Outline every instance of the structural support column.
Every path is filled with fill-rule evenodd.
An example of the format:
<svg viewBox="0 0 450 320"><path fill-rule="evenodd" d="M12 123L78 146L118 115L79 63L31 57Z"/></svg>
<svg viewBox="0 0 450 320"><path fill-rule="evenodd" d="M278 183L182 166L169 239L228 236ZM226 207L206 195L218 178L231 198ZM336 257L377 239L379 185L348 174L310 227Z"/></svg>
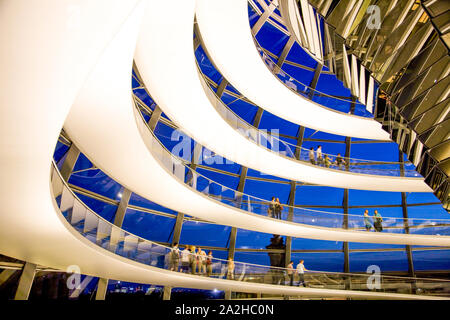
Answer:
<svg viewBox="0 0 450 320"><path fill-rule="evenodd" d="M237 229L236 227L232 227L230 234L229 240L228 253L228 259L230 259L230 258L234 260L235 253L236 237L237 233Z"/></svg>
<svg viewBox="0 0 450 320"><path fill-rule="evenodd" d="M172 243L171 241L172 247L175 243L179 243L182 227L183 222L184 218L184 213L180 212L178 212L175 225L174 227L173 234Z"/></svg>
<svg viewBox="0 0 450 320"><path fill-rule="evenodd" d="M267 20L274 11L276 8L275 4L270 4L265 10L258 20L254 25L252 28L252 33L254 36L256 35Z"/></svg>
<svg viewBox="0 0 450 320"><path fill-rule="evenodd" d="M132 192L126 188L124 188L120 202L115 214L114 225L119 226L117 227L122 227L126 211Z"/></svg>
<svg viewBox="0 0 450 320"><path fill-rule="evenodd" d="M342 206L343 204L343 228L348 230L348 222L349 200L349 189L344 189L343 201ZM344 273L350 273L349 260L349 242L343 242L344 264ZM349 168L349 161L351 149L351 138L346 136L345 142L346 144L345 157L348 161L347 162L347 171ZM350 291L351 287L351 279L352 278L348 277L345 282L345 289Z"/></svg>
<svg viewBox="0 0 450 320"><path fill-rule="evenodd" d="M234 260L235 253L236 237L237 233L237 229L236 227L232 227L229 238L228 253L228 259L230 259L230 258ZM231 290L225 290L225 295L224 299L227 300L231 300L231 296L232 294Z"/></svg>
<svg viewBox="0 0 450 320"><path fill-rule="evenodd" d="M105 300L108 284L108 279L100 278L99 277L97 288L95 300Z"/></svg>
<svg viewBox="0 0 450 320"><path fill-rule="evenodd" d="M407 209L407 196L405 192L401 192L402 206L402 210L405 234L409 234L408 210ZM415 273L413 261L413 256L412 249L410 245L406 245L405 248L407 256L408 264L408 273L410 277L415 277ZM403 154L401 150L399 150L400 173L400 176L405 176L404 161ZM411 290L414 294L416 290L416 284L414 281L411 285Z"/></svg>
<svg viewBox="0 0 450 320"><path fill-rule="evenodd" d="M228 245L228 259L233 259L234 261L237 230L236 227L232 227L229 238ZM243 193L245 185L248 169L247 167L242 166L239 182L237 189L238 192ZM258 128L260 123L263 112L263 108L259 108L254 118L253 123L254 127ZM232 292L230 290L225 290L225 299L230 301Z"/></svg>
<svg viewBox="0 0 450 320"><path fill-rule="evenodd" d="M293 36L291 36L288 41L285 45L278 59L277 64L278 67L281 68L285 61L292 47L295 42L295 40Z"/></svg>
<svg viewBox="0 0 450 320"><path fill-rule="evenodd" d="M173 229L173 235L171 243L172 247L175 243L179 244L183 221L184 221L184 213L180 212L178 212L174 228ZM163 291L163 300L170 300L172 287L168 286L164 286Z"/></svg>
<svg viewBox="0 0 450 320"><path fill-rule="evenodd" d="M168 286L165 286L163 290L163 300L170 300L171 296L171 293L172 287Z"/></svg>
<svg viewBox="0 0 450 320"><path fill-rule="evenodd" d="M73 142L67 151L67 155L66 158L63 163L60 172L62 177L66 182L68 181L80 154L80 152Z"/></svg>
<svg viewBox="0 0 450 320"><path fill-rule="evenodd" d="M403 213L404 223L405 234L409 234L408 214L407 211L406 193L402 192L401 194L402 198L402 209ZM410 245L406 245L406 251L408 262L408 272L410 277L415 277L415 273L412 254L412 249Z"/></svg>
<svg viewBox="0 0 450 320"><path fill-rule="evenodd" d="M13 269L4 269L0 274L0 286L11 278L17 270Z"/></svg>
<svg viewBox="0 0 450 320"><path fill-rule="evenodd" d="M293 206L295 202L296 182L294 181L290 181L290 185L289 202L289 209L288 214L287 221L293 221L293 214L294 214L293 210ZM292 237L288 236L286 236L285 251L285 266L287 266L291 260L292 250Z"/></svg>
<svg viewBox="0 0 450 320"><path fill-rule="evenodd" d="M351 98L351 100L350 113L353 114L355 113L356 105L357 97L352 95Z"/></svg>
<svg viewBox="0 0 450 320"><path fill-rule="evenodd" d="M300 126L298 130L298 135L296 147L295 154L296 159L300 159L303 141L304 139L304 135L305 127L301 126Z"/></svg>
<svg viewBox="0 0 450 320"><path fill-rule="evenodd" d="M313 78L311 81L310 86L311 90L309 93L309 98L312 99L314 95L317 84L320 77L323 66L321 63L317 63Z"/></svg>
<svg viewBox="0 0 450 320"><path fill-rule="evenodd" d="M150 128L151 131L154 131L162 113L162 110L156 105L148 122L148 124Z"/></svg>
<svg viewBox="0 0 450 320"><path fill-rule="evenodd" d="M128 188L124 188L120 202L115 214L114 225L121 228L123 223L126 212L132 192ZM108 284L109 280L104 278L99 278L96 296L96 300L105 300ZM110 241L112 246L116 246L118 244L116 243L117 239L112 236Z"/></svg>
<svg viewBox="0 0 450 320"><path fill-rule="evenodd" d="M290 191L288 200L289 208L287 219L287 221L293 221L293 214L294 216L293 208L295 201L296 185L297 187L296 181L290 181ZM299 126L297 134L297 147L295 151L295 155L296 159L300 159L301 153L301 149L304 139L304 135L305 127ZM292 252L292 237L286 235L285 252L285 266L287 266L291 260Z"/></svg>
<svg viewBox="0 0 450 320"><path fill-rule="evenodd" d="M217 96L220 98L222 97L223 93L224 92L226 87L228 83L228 81L223 77L221 82L220 83L216 92Z"/></svg>
<svg viewBox="0 0 450 320"><path fill-rule="evenodd" d="M28 300L32 285L35 277L37 265L29 262L27 262L23 267L18 286L15 295L14 300Z"/></svg>

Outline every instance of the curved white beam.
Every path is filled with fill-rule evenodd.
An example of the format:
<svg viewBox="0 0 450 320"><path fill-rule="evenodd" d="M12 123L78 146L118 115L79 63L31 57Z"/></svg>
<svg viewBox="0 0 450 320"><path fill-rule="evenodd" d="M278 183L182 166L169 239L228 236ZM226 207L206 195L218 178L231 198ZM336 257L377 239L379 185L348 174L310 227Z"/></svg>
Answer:
<svg viewBox="0 0 450 320"><path fill-rule="evenodd" d="M0 200L1 205L0 222L0 252L17 257L37 255L58 243L58 232L52 231L59 223L55 221L55 215L49 192L49 180L51 163L55 145L68 112L85 80L102 52L123 23L137 1L128 2L103 0L66 1L52 0L33 1L21 0L1 1L0 18L0 120Z"/></svg>
<svg viewBox="0 0 450 320"><path fill-rule="evenodd" d="M308 296L315 297L351 297L356 299L429 300L447 300L447 298L420 295L400 294L394 294L378 292L313 288L305 288L230 280L193 275L171 271L142 264L115 254L97 246L82 236L60 215L61 221L65 226L67 237L71 238L69 247L65 249L67 253L61 257L61 255L57 256L57 264L53 263L53 267L63 270L75 263L84 262L81 270L83 274L110 279L139 283L145 283L157 285L213 290L228 290L241 292ZM41 259L34 262L46 266L50 265Z"/></svg>
<svg viewBox="0 0 450 320"><path fill-rule="evenodd" d="M315 227L277 220L240 210L211 199L201 193L194 191L175 178L173 174L165 170L156 158L162 153L168 154L153 137L141 119L136 119L135 112L131 96L131 66L134 43L133 34L123 34L110 49L111 53L106 53L93 72L80 93L65 122L65 129L78 148L100 168L125 187L168 208L210 221L240 228L295 237L357 242L394 243L399 244L450 245L450 237L437 237L433 235L414 235L386 234L350 231L338 229ZM165 2L154 0L147 9L143 25L151 30L160 30L166 28L157 22L149 13L173 12L173 2ZM194 20L194 2L189 0L178 0L177 15L172 15L173 20L184 19ZM169 25L175 23L169 19L165 22Z"/></svg>
<svg viewBox="0 0 450 320"><path fill-rule="evenodd" d="M59 245L55 246L57 250L49 250L45 255L35 256L21 256L23 260L46 266L51 266L56 269L65 270L70 266L77 265L83 274L98 277L135 283L213 290L228 290L242 292L272 294L297 295L316 297L349 297L357 299L419 300L446 300L446 298L420 295L400 294L394 294L378 292L313 288L305 288L228 280L180 273L146 265L120 256L106 250L94 244L80 234L58 213L62 228L58 238ZM56 203L54 210L57 210Z"/></svg>
<svg viewBox="0 0 450 320"><path fill-rule="evenodd" d="M264 148L249 140L227 123L214 108L211 104L221 103L209 100L204 91L197 70L192 41L192 27L193 13L189 16L184 9L176 13L171 9L175 2L177 7L181 1L159 2L156 6L158 10L148 11L137 46L135 58L141 76L152 96L159 106L169 117L199 143L218 154L247 167L269 174L287 179L341 188L384 191L425 192L432 192L431 188L420 178L370 175L330 169L285 157ZM154 32L156 27L159 32Z"/></svg>
<svg viewBox="0 0 450 320"><path fill-rule="evenodd" d="M346 114L323 107L296 94L282 84L271 72L266 66L257 52L250 29L248 14L248 0L198 0L196 11L197 22L207 50L218 69L233 86L249 99L262 108L282 118L300 125L314 129L339 135L370 139L388 140L389 136L375 120Z"/></svg>

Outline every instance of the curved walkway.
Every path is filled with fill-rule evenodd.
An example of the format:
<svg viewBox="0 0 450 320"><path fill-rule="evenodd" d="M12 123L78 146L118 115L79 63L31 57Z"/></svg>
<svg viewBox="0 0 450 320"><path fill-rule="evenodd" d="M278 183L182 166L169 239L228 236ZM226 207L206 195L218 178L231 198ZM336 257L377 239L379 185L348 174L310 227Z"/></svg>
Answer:
<svg viewBox="0 0 450 320"><path fill-rule="evenodd" d="M363 299L440 299L435 297L422 295L400 294L385 292L371 292L370 286L373 281L368 280L374 275L368 274L358 274L312 271L307 271L307 288L292 287L296 280L294 276L291 284L285 276L289 273L289 269L246 263L234 262L232 271L228 270L229 261L212 257L209 269L203 271L203 277L184 273L168 272L163 269L178 271L179 265L171 265L170 260L171 248L156 243L139 237L124 230L105 220L86 206L70 189L54 165L51 179L54 195L59 208L69 224L68 228L73 228L86 239L90 241L89 245L94 244L101 247L100 251L106 254L112 253L116 255L127 259L129 263L136 262L143 268L150 266L147 273L164 275L164 282L156 280L158 284L168 285L167 280L172 281L176 278L175 284L180 287L180 281L184 285L191 288L231 290L242 292L251 292L298 295L318 297L351 297ZM450 284L450 280L410 278L404 277L380 276L380 285L377 291L384 290L411 289L413 284L416 288L447 288ZM345 290L346 282L351 283L354 290ZM197 269L190 272L197 273ZM208 278L204 277L208 271ZM199 266L198 273L202 272Z"/></svg>

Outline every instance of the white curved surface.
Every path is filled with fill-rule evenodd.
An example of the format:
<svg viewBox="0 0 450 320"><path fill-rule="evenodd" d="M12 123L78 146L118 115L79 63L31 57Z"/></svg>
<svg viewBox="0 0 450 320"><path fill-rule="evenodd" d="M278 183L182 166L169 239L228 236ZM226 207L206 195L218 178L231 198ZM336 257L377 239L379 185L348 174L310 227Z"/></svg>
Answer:
<svg viewBox="0 0 450 320"><path fill-rule="evenodd" d="M77 94L100 55L136 4L136 0L127 2L103 0L66 1L52 0L31 1L23 0L5 0L0 3L0 198L0 253L32 261L51 252L64 251L72 245L64 236L68 230L58 221L52 202L49 186L50 171L53 152L64 121Z"/></svg>
<svg viewBox="0 0 450 320"><path fill-rule="evenodd" d="M273 219L244 211L225 205L189 188L164 169L147 148L152 148L152 144L160 145L145 127L142 136L136 122L135 109L132 101L130 80L133 48L132 37L128 36L117 42L112 50L116 55L104 59L99 63L79 95L66 120L64 128L79 149L99 167L111 177L127 188L148 199L174 210L220 224L269 233L305 238L358 242L435 245L450 246L450 237L442 237L419 235L382 234L309 226ZM143 25L151 30L160 30L166 28L154 20L153 14L162 15L165 9L173 13L173 2L152 1L146 13ZM172 16L175 20L184 19L190 13L193 20L194 5L193 1L181 0L177 1L179 17ZM175 23L169 19L165 23L170 24Z"/></svg>
<svg viewBox="0 0 450 320"><path fill-rule="evenodd" d="M144 83L159 106L175 123L199 143L230 160L261 172L291 180L342 188L383 191L422 192L432 192L431 188L424 182L423 178L401 177L361 174L338 170L328 169L279 155L253 143L228 124L213 107L204 92L197 70L192 40L193 10L194 1L176 1L155 3L156 11L148 11L136 49L135 60ZM182 5L187 7L179 12L173 12L172 7ZM351 125L346 122L346 127ZM232 9L237 11L239 7Z"/></svg>
<svg viewBox="0 0 450 320"><path fill-rule="evenodd" d="M63 219L61 221L72 234L71 242L75 244L65 250L75 250L72 259L62 259L58 256L58 263L52 266L61 270L66 270L68 266L81 261L85 262L81 270L82 274L117 280L145 284L212 290L229 290L237 292L262 293L267 294L298 295L316 297L351 297L357 299L426 300L449 300L445 298L421 295L393 294L377 292L344 290L312 288L306 288L236 281L192 275L184 273L174 272L163 269L142 264L137 262L117 255L95 245L72 228L68 222Z"/></svg>
<svg viewBox="0 0 450 320"><path fill-rule="evenodd" d="M230 83L245 96L262 108L284 119L303 126L317 130L339 135L370 139L389 140L389 136L378 122L373 119L364 118L338 112L318 105L296 94L283 85L271 72L266 66L257 52L252 36L248 15L248 5L247 0L198 0L196 11L197 22L205 45L212 59L219 70Z"/></svg>

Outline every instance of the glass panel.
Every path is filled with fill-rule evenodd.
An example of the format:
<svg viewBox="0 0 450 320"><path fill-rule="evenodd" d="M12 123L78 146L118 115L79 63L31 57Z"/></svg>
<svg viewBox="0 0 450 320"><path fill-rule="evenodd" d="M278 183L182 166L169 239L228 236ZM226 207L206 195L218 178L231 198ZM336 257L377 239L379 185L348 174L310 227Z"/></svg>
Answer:
<svg viewBox="0 0 450 320"><path fill-rule="evenodd" d="M154 136L147 123L142 120L137 122L145 142L153 154L169 172L186 185L212 199L243 210L277 219L290 220L297 223L336 228L343 228L343 214L342 209L343 189L324 187L313 187L305 186L297 187L295 203L305 206L321 203L327 205L338 207L338 209L331 208L326 211L308 208L291 207L282 203L287 203L290 187L286 184L282 188L278 187L268 194L266 187L260 189L252 187L252 191L259 190L265 194L263 198L238 192L234 189L218 183L201 174L201 170L195 171L183 160L172 155ZM381 221L381 226L377 221L377 230L386 232L403 233L405 224L401 215L389 214L394 208L383 210L381 218L375 219ZM364 230L366 225L361 211L356 212L358 213L349 215L349 228ZM256 133L260 143L264 144L269 148L277 144L273 137L255 129L251 129L249 137ZM271 203L269 199L276 194L280 200L280 204ZM251 184L261 185L269 183L248 180L246 188ZM286 156L292 156L292 151L289 147L283 151ZM422 229L429 227L420 222L411 221L410 225L420 223ZM447 234L450 230L438 230L439 234ZM434 228L430 228L423 232L433 232ZM238 180L232 178L234 186ZM233 114L232 119L236 121L237 117ZM354 166L350 162L349 169ZM208 94L215 94L210 90ZM218 109L219 112L227 109ZM374 226L375 220L370 223ZM341 170L345 169L341 164ZM140 115L136 108L136 113Z"/></svg>
<svg viewBox="0 0 450 320"><path fill-rule="evenodd" d="M186 245L206 246L217 247L226 247L230 235L231 227L225 226L209 223L205 223L197 221L184 221L182 227L180 239L180 243Z"/></svg>

